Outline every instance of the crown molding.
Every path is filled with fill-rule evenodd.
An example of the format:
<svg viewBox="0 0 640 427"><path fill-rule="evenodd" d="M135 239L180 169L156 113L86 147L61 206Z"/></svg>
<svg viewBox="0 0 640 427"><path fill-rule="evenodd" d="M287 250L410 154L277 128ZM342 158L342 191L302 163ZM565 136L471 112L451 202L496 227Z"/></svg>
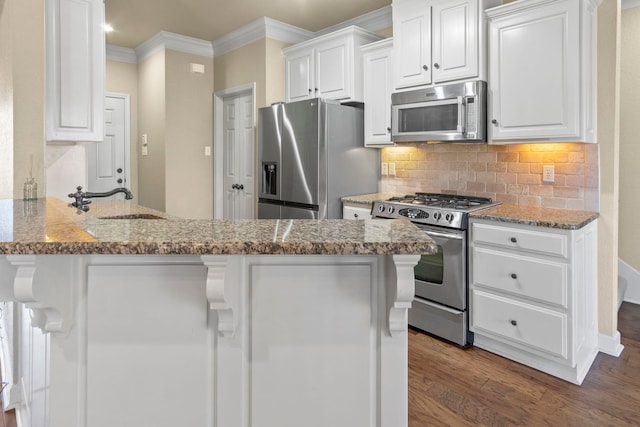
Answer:
<svg viewBox="0 0 640 427"><path fill-rule="evenodd" d="M139 62L164 49L168 49L201 56L206 57L214 57L214 50L211 42L177 34L165 31L161 31L134 49Z"/></svg>
<svg viewBox="0 0 640 427"><path fill-rule="evenodd" d="M108 60L129 63L137 63L138 59L136 53L134 49L117 46L116 45L106 44L106 59Z"/></svg>
<svg viewBox="0 0 640 427"><path fill-rule="evenodd" d="M292 44L296 44L324 34L352 26L356 26L372 32L391 27L392 23L392 9L390 5L316 32L310 31L266 17L260 18L212 42L164 31L158 33L132 50L112 45L107 45L107 59L124 62L134 63L139 62L164 49L169 49L206 57L218 56L264 38L268 38ZM640 2L640 0L625 0L631 2Z"/></svg>
<svg viewBox="0 0 640 427"><path fill-rule="evenodd" d="M270 38L292 44L302 42L314 37L315 33L266 17L262 17L216 40L212 43L215 55L218 56L264 38Z"/></svg>
<svg viewBox="0 0 640 427"><path fill-rule="evenodd" d="M357 17L323 29L315 33L314 36L322 35L351 26L356 26L373 32L391 27L393 26L392 15L392 7L390 5L384 7L362 15Z"/></svg>
<svg viewBox="0 0 640 427"><path fill-rule="evenodd" d="M640 7L640 0L622 0L621 5L622 10L628 9L631 8Z"/></svg>

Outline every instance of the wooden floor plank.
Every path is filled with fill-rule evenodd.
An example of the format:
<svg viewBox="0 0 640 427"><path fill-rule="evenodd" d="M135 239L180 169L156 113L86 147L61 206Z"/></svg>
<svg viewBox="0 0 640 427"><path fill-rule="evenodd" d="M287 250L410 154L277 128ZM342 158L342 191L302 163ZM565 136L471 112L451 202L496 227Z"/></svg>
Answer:
<svg viewBox="0 0 640 427"><path fill-rule="evenodd" d="M477 348L464 350L435 338L412 330L409 335L409 365L410 427L437 425L479 425L574 426L579 427L640 425L640 306L624 302L619 312L618 329L621 333L625 350L619 358L603 354L598 355L581 387Z"/></svg>

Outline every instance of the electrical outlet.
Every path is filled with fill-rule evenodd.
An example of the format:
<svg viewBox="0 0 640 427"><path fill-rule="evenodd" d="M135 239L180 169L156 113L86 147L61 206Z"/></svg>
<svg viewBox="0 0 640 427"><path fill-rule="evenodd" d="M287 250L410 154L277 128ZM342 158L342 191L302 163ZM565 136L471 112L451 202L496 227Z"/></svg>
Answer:
<svg viewBox="0 0 640 427"><path fill-rule="evenodd" d="M545 165L544 167L543 165L543 170L542 181L547 183L551 183L555 182L555 167L552 165Z"/></svg>
<svg viewBox="0 0 640 427"><path fill-rule="evenodd" d="M205 156L211 156L211 146L205 146L204 153Z"/></svg>
<svg viewBox="0 0 640 427"><path fill-rule="evenodd" d="M382 162L381 165L381 174L384 176L388 175L388 163L384 162Z"/></svg>
<svg viewBox="0 0 640 427"><path fill-rule="evenodd" d="M396 174L396 167L395 163L389 163L388 166L388 172L390 176L395 176Z"/></svg>

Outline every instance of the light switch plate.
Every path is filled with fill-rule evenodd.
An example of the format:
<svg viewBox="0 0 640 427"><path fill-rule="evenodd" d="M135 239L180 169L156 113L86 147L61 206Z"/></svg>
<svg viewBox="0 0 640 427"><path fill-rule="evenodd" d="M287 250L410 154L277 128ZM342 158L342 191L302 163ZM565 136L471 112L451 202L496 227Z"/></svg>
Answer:
<svg viewBox="0 0 640 427"><path fill-rule="evenodd" d="M388 175L388 163L384 162L382 162L381 165L381 174L384 176Z"/></svg>
<svg viewBox="0 0 640 427"><path fill-rule="evenodd" d="M388 172L390 176L395 176L396 174L396 167L395 163L389 163L388 166Z"/></svg>

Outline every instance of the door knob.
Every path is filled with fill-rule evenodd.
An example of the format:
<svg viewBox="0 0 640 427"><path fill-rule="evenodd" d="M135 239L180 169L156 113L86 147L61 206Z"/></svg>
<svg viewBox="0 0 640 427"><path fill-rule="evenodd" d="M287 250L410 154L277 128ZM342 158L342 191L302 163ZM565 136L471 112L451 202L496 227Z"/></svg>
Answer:
<svg viewBox="0 0 640 427"><path fill-rule="evenodd" d="M230 187L233 189L238 189L238 184L234 184Z"/></svg>
<svg viewBox="0 0 640 427"><path fill-rule="evenodd" d="M123 171L123 169L122 168L118 168L117 171L117 173L122 173Z"/></svg>
<svg viewBox="0 0 640 427"><path fill-rule="evenodd" d="M239 184L237 187L237 189L242 190L244 189L244 185L243 184Z"/></svg>

